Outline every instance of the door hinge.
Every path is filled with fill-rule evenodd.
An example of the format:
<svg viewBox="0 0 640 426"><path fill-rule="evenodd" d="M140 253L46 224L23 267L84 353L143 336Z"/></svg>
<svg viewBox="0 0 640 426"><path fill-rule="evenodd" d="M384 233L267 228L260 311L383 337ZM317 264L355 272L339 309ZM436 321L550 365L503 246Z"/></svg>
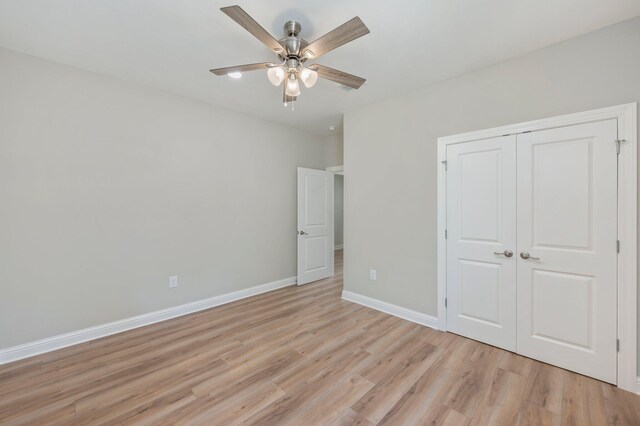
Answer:
<svg viewBox="0 0 640 426"><path fill-rule="evenodd" d="M448 304L447 299L446 297L444 300L445 309L446 308Z"/></svg>
<svg viewBox="0 0 640 426"><path fill-rule="evenodd" d="M617 252L618 253L620 253L620 240L617 240L616 246Z"/></svg>
<svg viewBox="0 0 640 426"><path fill-rule="evenodd" d="M447 171L448 167L448 162L445 160L441 161L441 162L444 166L445 171Z"/></svg>
<svg viewBox="0 0 640 426"><path fill-rule="evenodd" d="M449 230L445 229L445 239L449 238L448 237L448 231Z"/></svg>
<svg viewBox="0 0 640 426"><path fill-rule="evenodd" d="M620 154L621 148L621 143L627 141L624 139L617 139L615 140L616 146L616 153L619 154Z"/></svg>
<svg viewBox="0 0 640 426"><path fill-rule="evenodd" d="M618 353L620 350L620 339L617 339L616 342L616 347Z"/></svg>

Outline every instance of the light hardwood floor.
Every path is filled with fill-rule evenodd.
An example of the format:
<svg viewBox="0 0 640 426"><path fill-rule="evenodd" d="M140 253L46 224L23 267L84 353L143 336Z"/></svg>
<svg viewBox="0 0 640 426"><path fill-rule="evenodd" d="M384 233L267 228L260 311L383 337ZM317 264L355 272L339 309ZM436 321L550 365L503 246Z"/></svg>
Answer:
<svg viewBox="0 0 640 426"><path fill-rule="evenodd" d="M444 424L455 425L548 424L600 425L611 424L640 425L640 397L616 387L452 334L435 331L341 299L342 281L342 257L338 252L336 277L301 287L291 287L0 367L0 424L258 424L267 425Z"/></svg>

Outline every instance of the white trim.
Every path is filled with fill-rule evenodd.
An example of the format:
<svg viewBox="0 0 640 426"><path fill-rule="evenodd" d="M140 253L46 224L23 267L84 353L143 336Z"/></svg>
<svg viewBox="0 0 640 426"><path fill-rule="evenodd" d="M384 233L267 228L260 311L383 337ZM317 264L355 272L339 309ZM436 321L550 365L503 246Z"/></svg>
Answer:
<svg viewBox="0 0 640 426"><path fill-rule="evenodd" d="M637 103L631 103L622 105L488 129L456 135L438 138L437 148L438 186L438 232L437 237L438 287L438 317L443 330L446 330L446 309L444 305L446 294L446 177L445 168L441 161L446 160L446 149L447 145L460 143L529 131L534 131L612 119L618 119L618 138L626 140L622 145L619 157L618 180L618 238L621 243L621 252L618 258L618 337L621 341L618 356L617 386L625 390L635 392L637 386L637 239Z"/></svg>
<svg viewBox="0 0 640 426"><path fill-rule="evenodd" d="M438 322L438 318L434 316L422 313L402 307L348 291L342 291L342 299L368 307L406 320L439 330L441 329Z"/></svg>
<svg viewBox="0 0 640 426"><path fill-rule="evenodd" d="M498 127L438 138L438 143L452 144L484 139L492 138L509 134L514 134L529 131L535 131L568 126L610 119L628 118L627 114L636 109L636 103L630 103L621 105L593 110L564 115Z"/></svg>
<svg viewBox="0 0 640 426"><path fill-rule="evenodd" d="M338 244L340 245L335 245L334 247L334 251L336 250L340 250L344 248L344 245L342 244Z"/></svg>
<svg viewBox="0 0 640 426"><path fill-rule="evenodd" d="M618 161L618 238L621 247L618 259L618 338L620 340L620 350L618 354L618 387L630 391L635 390L637 373L637 239L638 235L637 222L637 103L628 105L618 118L618 138L626 140L621 145Z"/></svg>
<svg viewBox="0 0 640 426"><path fill-rule="evenodd" d="M640 377L637 377L636 382L636 391L635 393L639 395L640 395Z"/></svg>
<svg viewBox="0 0 640 426"><path fill-rule="evenodd" d="M296 284L296 277L288 278L217 296L141 315L88 328L4 349L0 349L0 365L45 353L118 333L185 315L278 289Z"/></svg>
<svg viewBox="0 0 640 426"><path fill-rule="evenodd" d="M333 166L327 167L326 166L325 171L331 172L337 175L344 175L344 165L340 165L338 166Z"/></svg>
<svg viewBox="0 0 640 426"><path fill-rule="evenodd" d="M437 147L437 226L437 316L443 330L447 330L445 299L447 297L446 286L446 242L445 233L447 228L446 221L447 212L446 207L447 203L446 194L446 143L439 137Z"/></svg>

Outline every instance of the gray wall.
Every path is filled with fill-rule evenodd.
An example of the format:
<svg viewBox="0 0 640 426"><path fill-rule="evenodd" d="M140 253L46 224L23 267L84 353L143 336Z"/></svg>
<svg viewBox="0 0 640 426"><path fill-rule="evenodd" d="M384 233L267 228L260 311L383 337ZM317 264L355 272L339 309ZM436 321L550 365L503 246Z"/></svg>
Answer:
<svg viewBox="0 0 640 426"><path fill-rule="evenodd" d="M345 162L348 178L345 183L345 289L354 292L435 316L437 310L436 295L436 142L438 137L530 120L633 102L640 101L640 17L541 50L433 85L345 114L344 126ZM377 281L368 280L368 269L377 269Z"/></svg>
<svg viewBox="0 0 640 426"><path fill-rule="evenodd" d="M343 193L344 177L336 174L334 182L334 235L335 245L343 245ZM339 166L344 164L343 151L343 132L341 127L332 134L325 138L325 162L327 166Z"/></svg>
<svg viewBox="0 0 640 426"><path fill-rule="evenodd" d="M335 131L335 133L325 137L325 162L327 166L336 166L343 165L344 160L343 157L343 133L341 129Z"/></svg>
<svg viewBox="0 0 640 426"><path fill-rule="evenodd" d="M325 168L324 138L234 113L153 89L0 49L0 349L293 276L296 272L296 167ZM168 276L179 274L179 288L168 289Z"/></svg>

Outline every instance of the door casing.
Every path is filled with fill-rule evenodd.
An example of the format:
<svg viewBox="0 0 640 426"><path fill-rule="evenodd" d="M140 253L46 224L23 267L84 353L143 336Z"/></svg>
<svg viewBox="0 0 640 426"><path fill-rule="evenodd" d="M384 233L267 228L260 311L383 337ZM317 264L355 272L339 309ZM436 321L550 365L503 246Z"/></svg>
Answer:
<svg viewBox="0 0 640 426"><path fill-rule="evenodd" d="M437 238L438 276L438 329L447 330L445 301L447 293L446 285L447 281L446 271L447 267L446 249L447 241L445 235L447 229L446 216L446 147L450 145L502 136L563 127L611 119L617 119L619 142L611 141L612 144L619 143L618 170L618 239L620 243L617 271L617 294L618 317L617 333L619 341L617 376L618 387L636 393L637 383L637 215L637 102L622 105L527 122L456 135L438 138L437 154L438 180L438 234Z"/></svg>

